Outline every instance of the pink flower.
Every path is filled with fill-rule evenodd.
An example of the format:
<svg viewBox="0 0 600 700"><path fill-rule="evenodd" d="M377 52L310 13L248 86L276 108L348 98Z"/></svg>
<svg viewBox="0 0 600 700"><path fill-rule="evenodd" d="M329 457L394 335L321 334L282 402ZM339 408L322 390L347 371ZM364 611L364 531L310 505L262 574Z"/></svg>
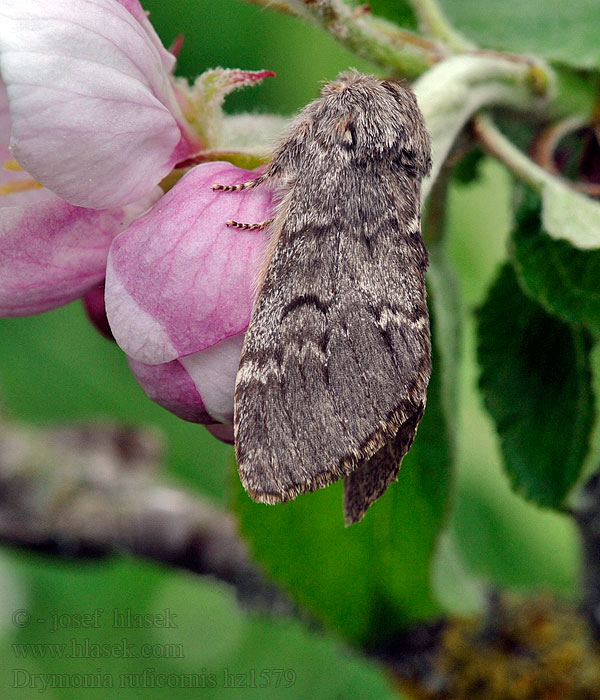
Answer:
<svg viewBox="0 0 600 700"><path fill-rule="evenodd" d="M226 163L210 163L191 169L165 196L157 185L180 163L221 146L221 104L227 92L273 74L267 72L215 71L202 75L191 89L171 76L175 59L161 43L137 0L5 0L0 5L0 68L6 88L0 83L0 169L0 207L0 317L40 313L92 292L106 278L106 300L112 333L129 357L132 370L150 397L183 418L205 423L230 423L233 410L233 382L252 303L251 286L265 245L264 234L226 228L225 220L233 218L251 222L267 219L272 197L266 189L230 194L211 191L213 182L237 183L254 176ZM88 311L94 319L103 317L97 290L88 300ZM221 439L232 440L229 426L212 428Z"/></svg>
<svg viewBox="0 0 600 700"><path fill-rule="evenodd" d="M175 60L162 46L137 0L4 0L0 6L0 69L8 89L12 122L11 150L23 168L58 196L74 205L103 209L131 203L143 197L169 173L177 162L194 153L201 145L187 125L178 103L170 74Z"/></svg>
<svg viewBox="0 0 600 700"><path fill-rule="evenodd" d="M97 210L73 206L56 196L50 189L40 187L25 171L0 168L0 316L5 317L35 314L58 307L80 297L104 280L108 251L113 238L160 196L160 188L153 188L137 202L109 209ZM10 121L6 91L0 81L0 165L12 160L8 147L10 131Z"/></svg>
<svg viewBox="0 0 600 700"><path fill-rule="evenodd" d="M252 223L267 219L272 208L272 193L266 188L230 193L212 191L212 183L235 184L251 179L256 173L239 169L227 163L210 163L193 168L151 211L137 220L113 242L109 256L105 292L107 315L116 340L129 357L132 370L150 397L182 418L199 422L231 422L233 415L233 390L244 333L249 323L252 305L252 284L259 268L266 244L265 232L243 231L226 226L227 218Z"/></svg>

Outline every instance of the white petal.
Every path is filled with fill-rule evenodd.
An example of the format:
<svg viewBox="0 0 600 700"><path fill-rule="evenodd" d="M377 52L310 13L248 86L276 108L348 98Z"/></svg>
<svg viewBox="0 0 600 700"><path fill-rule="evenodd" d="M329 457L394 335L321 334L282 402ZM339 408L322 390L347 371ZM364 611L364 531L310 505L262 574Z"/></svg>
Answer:
<svg viewBox="0 0 600 700"><path fill-rule="evenodd" d="M192 150L182 130L184 122L155 38L118 0L3 0L0 4L0 69L8 89L12 122L11 150L24 168L38 181L72 204L96 208L108 208L134 201L143 196L171 170L175 162Z"/></svg>

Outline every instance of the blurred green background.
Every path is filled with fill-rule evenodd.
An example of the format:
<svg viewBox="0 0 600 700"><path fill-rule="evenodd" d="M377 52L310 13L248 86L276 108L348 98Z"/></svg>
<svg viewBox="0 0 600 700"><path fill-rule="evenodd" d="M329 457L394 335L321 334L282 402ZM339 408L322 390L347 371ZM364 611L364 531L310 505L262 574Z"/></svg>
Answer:
<svg viewBox="0 0 600 700"><path fill-rule="evenodd" d="M16 687L34 674L97 674L98 679L111 677L117 686L121 674L147 672L147 679L169 673L183 685L186 674L216 674L218 687L200 690L181 687L166 691L146 682L145 688L46 688L44 698L160 698L168 692L178 698L228 697L293 698L393 698L386 679L374 666L354 656L343 644L302 629L299 623L273 620L240 610L230 590L219 584L130 559L83 563L62 561L5 548L0 553L0 640L2 697L30 699L38 694L31 686ZM479 180L469 185L454 185L450 191L449 248L458 274L464 308L464 362L461 377L457 482L449 538L464 565L483 581L516 588L542 587L575 596L578 552L574 532L566 519L529 505L511 493L500 464L497 441L475 389L477 372L474 359L473 315L505 253L510 220L511 179L499 165L486 160ZM232 450L216 441L201 427L184 423L150 402L134 382L121 351L97 335L87 322L79 303L34 318L0 320L0 400L10 417L37 424L103 419L158 426L168 438L165 479L224 504L233 470ZM291 18L233 0L215 2L146 0L144 4L167 47L180 32L186 34L177 72L188 77L214 66L275 70L277 78L228 98L227 109L290 114L315 96L321 83L349 66L374 70L319 32ZM21 645L74 641L154 646L157 658L48 658L24 658ZM295 682L253 691L224 688L224 674L247 673L252 670L292 669ZM114 629L111 624L113 611L158 614L166 610L177 616L177 628ZM437 571L436 586L447 606L458 611L465 604L463 588L450 564ZM99 628L52 630L53 616L91 613L103 609ZM400 3L372 2L373 9L412 23L411 13ZM13 612L27 609L32 621L24 627L15 626Z"/></svg>

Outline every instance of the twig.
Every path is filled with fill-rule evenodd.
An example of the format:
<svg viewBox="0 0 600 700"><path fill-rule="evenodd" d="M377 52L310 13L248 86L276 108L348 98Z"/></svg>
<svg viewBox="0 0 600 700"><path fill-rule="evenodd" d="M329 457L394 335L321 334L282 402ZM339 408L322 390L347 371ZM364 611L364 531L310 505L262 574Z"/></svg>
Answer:
<svg viewBox="0 0 600 700"><path fill-rule="evenodd" d="M241 602L280 613L294 611L282 593L266 580L249 557L245 546L237 535L235 522L229 515L197 497L158 482L156 473L161 451L156 437L150 432L110 425L78 426L47 430L31 430L0 422L0 542L69 557L103 556L115 553L127 553L203 575L210 575L235 587Z"/></svg>
<svg viewBox="0 0 600 700"><path fill-rule="evenodd" d="M306 20L326 31L347 48L358 56L370 61L387 71L409 78L417 77L427 70L432 64L440 60L447 54L442 45L404 29L364 11L360 12L340 0L247 0L254 4L276 10Z"/></svg>
<svg viewBox="0 0 600 700"><path fill-rule="evenodd" d="M576 504L572 508L572 514L580 532L583 552L583 565L582 570L583 590L582 613L586 619L596 641L600 643L600 471L589 478L581 490Z"/></svg>
<svg viewBox="0 0 600 700"><path fill-rule="evenodd" d="M494 156L520 178L535 188L540 189L549 180L554 177L538 165L509 141L494 124L488 115L478 115L473 121L473 130L476 137L487 152Z"/></svg>

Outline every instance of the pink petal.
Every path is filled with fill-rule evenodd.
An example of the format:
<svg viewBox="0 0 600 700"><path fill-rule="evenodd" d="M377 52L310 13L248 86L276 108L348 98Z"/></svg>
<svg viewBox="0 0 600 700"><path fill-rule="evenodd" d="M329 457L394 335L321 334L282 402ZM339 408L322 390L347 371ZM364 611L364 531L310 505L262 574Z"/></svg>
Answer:
<svg viewBox="0 0 600 700"><path fill-rule="evenodd" d="M228 424L214 423L216 424L206 425L207 430L215 437L223 442L233 445L234 443L234 431L232 425Z"/></svg>
<svg viewBox="0 0 600 700"><path fill-rule="evenodd" d="M192 379L206 407L207 412L215 421L223 423L232 423L234 410L234 392L235 384L245 332L227 338L212 346L200 352L180 358L180 362Z"/></svg>
<svg viewBox="0 0 600 700"><path fill-rule="evenodd" d="M234 398L234 389L244 335L241 333L224 340L209 348L181 359L158 365L147 365L129 357L130 366L136 378L148 396L160 405L183 419L194 422L231 424L233 420ZM219 439L226 439L229 435L228 431L217 431Z"/></svg>
<svg viewBox="0 0 600 700"><path fill-rule="evenodd" d="M147 214L133 223L112 245L107 269L106 290L107 315L117 342L128 355L147 364L164 363L202 350L246 329L249 321L253 299L252 286L265 251L268 235L263 231L245 231L225 226L227 218L253 224L268 218L272 209L272 192L264 186L240 192L216 192L211 189L212 183L235 184L251 179L256 173L239 169L227 163L210 163L195 167Z"/></svg>
<svg viewBox="0 0 600 700"><path fill-rule="evenodd" d="M4 84L0 79L0 148L2 149L3 163L6 159L11 158L10 152L8 149L8 145L10 137L11 126L7 92Z"/></svg>
<svg viewBox="0 0 600 700"><path fill-rule="evenodd" d="M130 220L150 206L153 200L149 196L136 205L114 211L96 211L74 207L61 200L46 188L36 188L0 196L0 316L11 316L32 314L60 306L79 296L104 277L108 248L114 236L126 227ZM5 85L0 80L0 166L12 158L8 145L11 124ZM31 180L27 172L0 167L0 185L22 180ZM111 334L104 312L103 291L101 305L105 323L104 333ZM91 295L87 311L92 314ZM155 198L162 194L157 188Z"/></svg>
<svg viewBox="0 0 600 700"><path fill-rule="evenodd" d="M99 209L116 207L140 199L171 170L174 164L199 149L184 132L184 121L164 65L164 52L159 48L146 20L139 21L136 3L128 2L126 7L116 0L3 0L0 4L0 57L2 74L8 88L13 126L11 149L21 164L35 179L70 203Z"/></svg>
<svg viewBox="0 0 600 700"><path fill-rule="evenodd" d="M138 0L118 0L119 3L132 14L142 27L160 55L163 67L166 73L172 73L176 60L175 56L168 51L163 45L161 41L148 18L149 13L145 11Z"/></svg>
<svg viewBox="0 0 600 700"><path fill-rule="evenodd" d="M84 309L89 320L99 333L109 340L115 341L106 316L104 297L104 283L89 291L82 299Z"/></svg>
<svg viewBox="0 0 600 700"><path fill-rule="evenodd" d="M101 282L104 277L109 246L116 235L120 232L137 216L152 204L150 196L137 203L121 209L99 211L72 206L53 195L49 200L33 204L0 209L0 317L19 316L39 313L65 304L83 295ZM160 193L155 191L154 198Z"/></svg>
<svg viewBox="0 0 600 700"><path fill-rule="evenodd" d="M211 418L205 410L202 400L188 374L178 361L151 366L129 359L131 370L148 397L183 420L204 424L214 437L228 444L234 444L233 426L231 424L213 423Z"/></svg>
<svg viewBox="0 0 600 700"><path fill-rule="evenodd" d="M14 159L8 147L10 138L11 126L8 99L4 83L0 79L0 186L17 181L32 180L26 171L6 169L5 163ZM20 205L32 202L47 200L54 196L48 189L35 187L24 191L5 194L0 193L0 208L10 206Z"/></svg>
<svg viewBox="0 0 600 700"><path fill-rule="evenodd" d="M138 382L142 387L149 398L184 420L205 424L215 422L206 411L203 401L188 373L177 360L168 363L157 365L148 365L129 358L130 367Z"/></svg>

